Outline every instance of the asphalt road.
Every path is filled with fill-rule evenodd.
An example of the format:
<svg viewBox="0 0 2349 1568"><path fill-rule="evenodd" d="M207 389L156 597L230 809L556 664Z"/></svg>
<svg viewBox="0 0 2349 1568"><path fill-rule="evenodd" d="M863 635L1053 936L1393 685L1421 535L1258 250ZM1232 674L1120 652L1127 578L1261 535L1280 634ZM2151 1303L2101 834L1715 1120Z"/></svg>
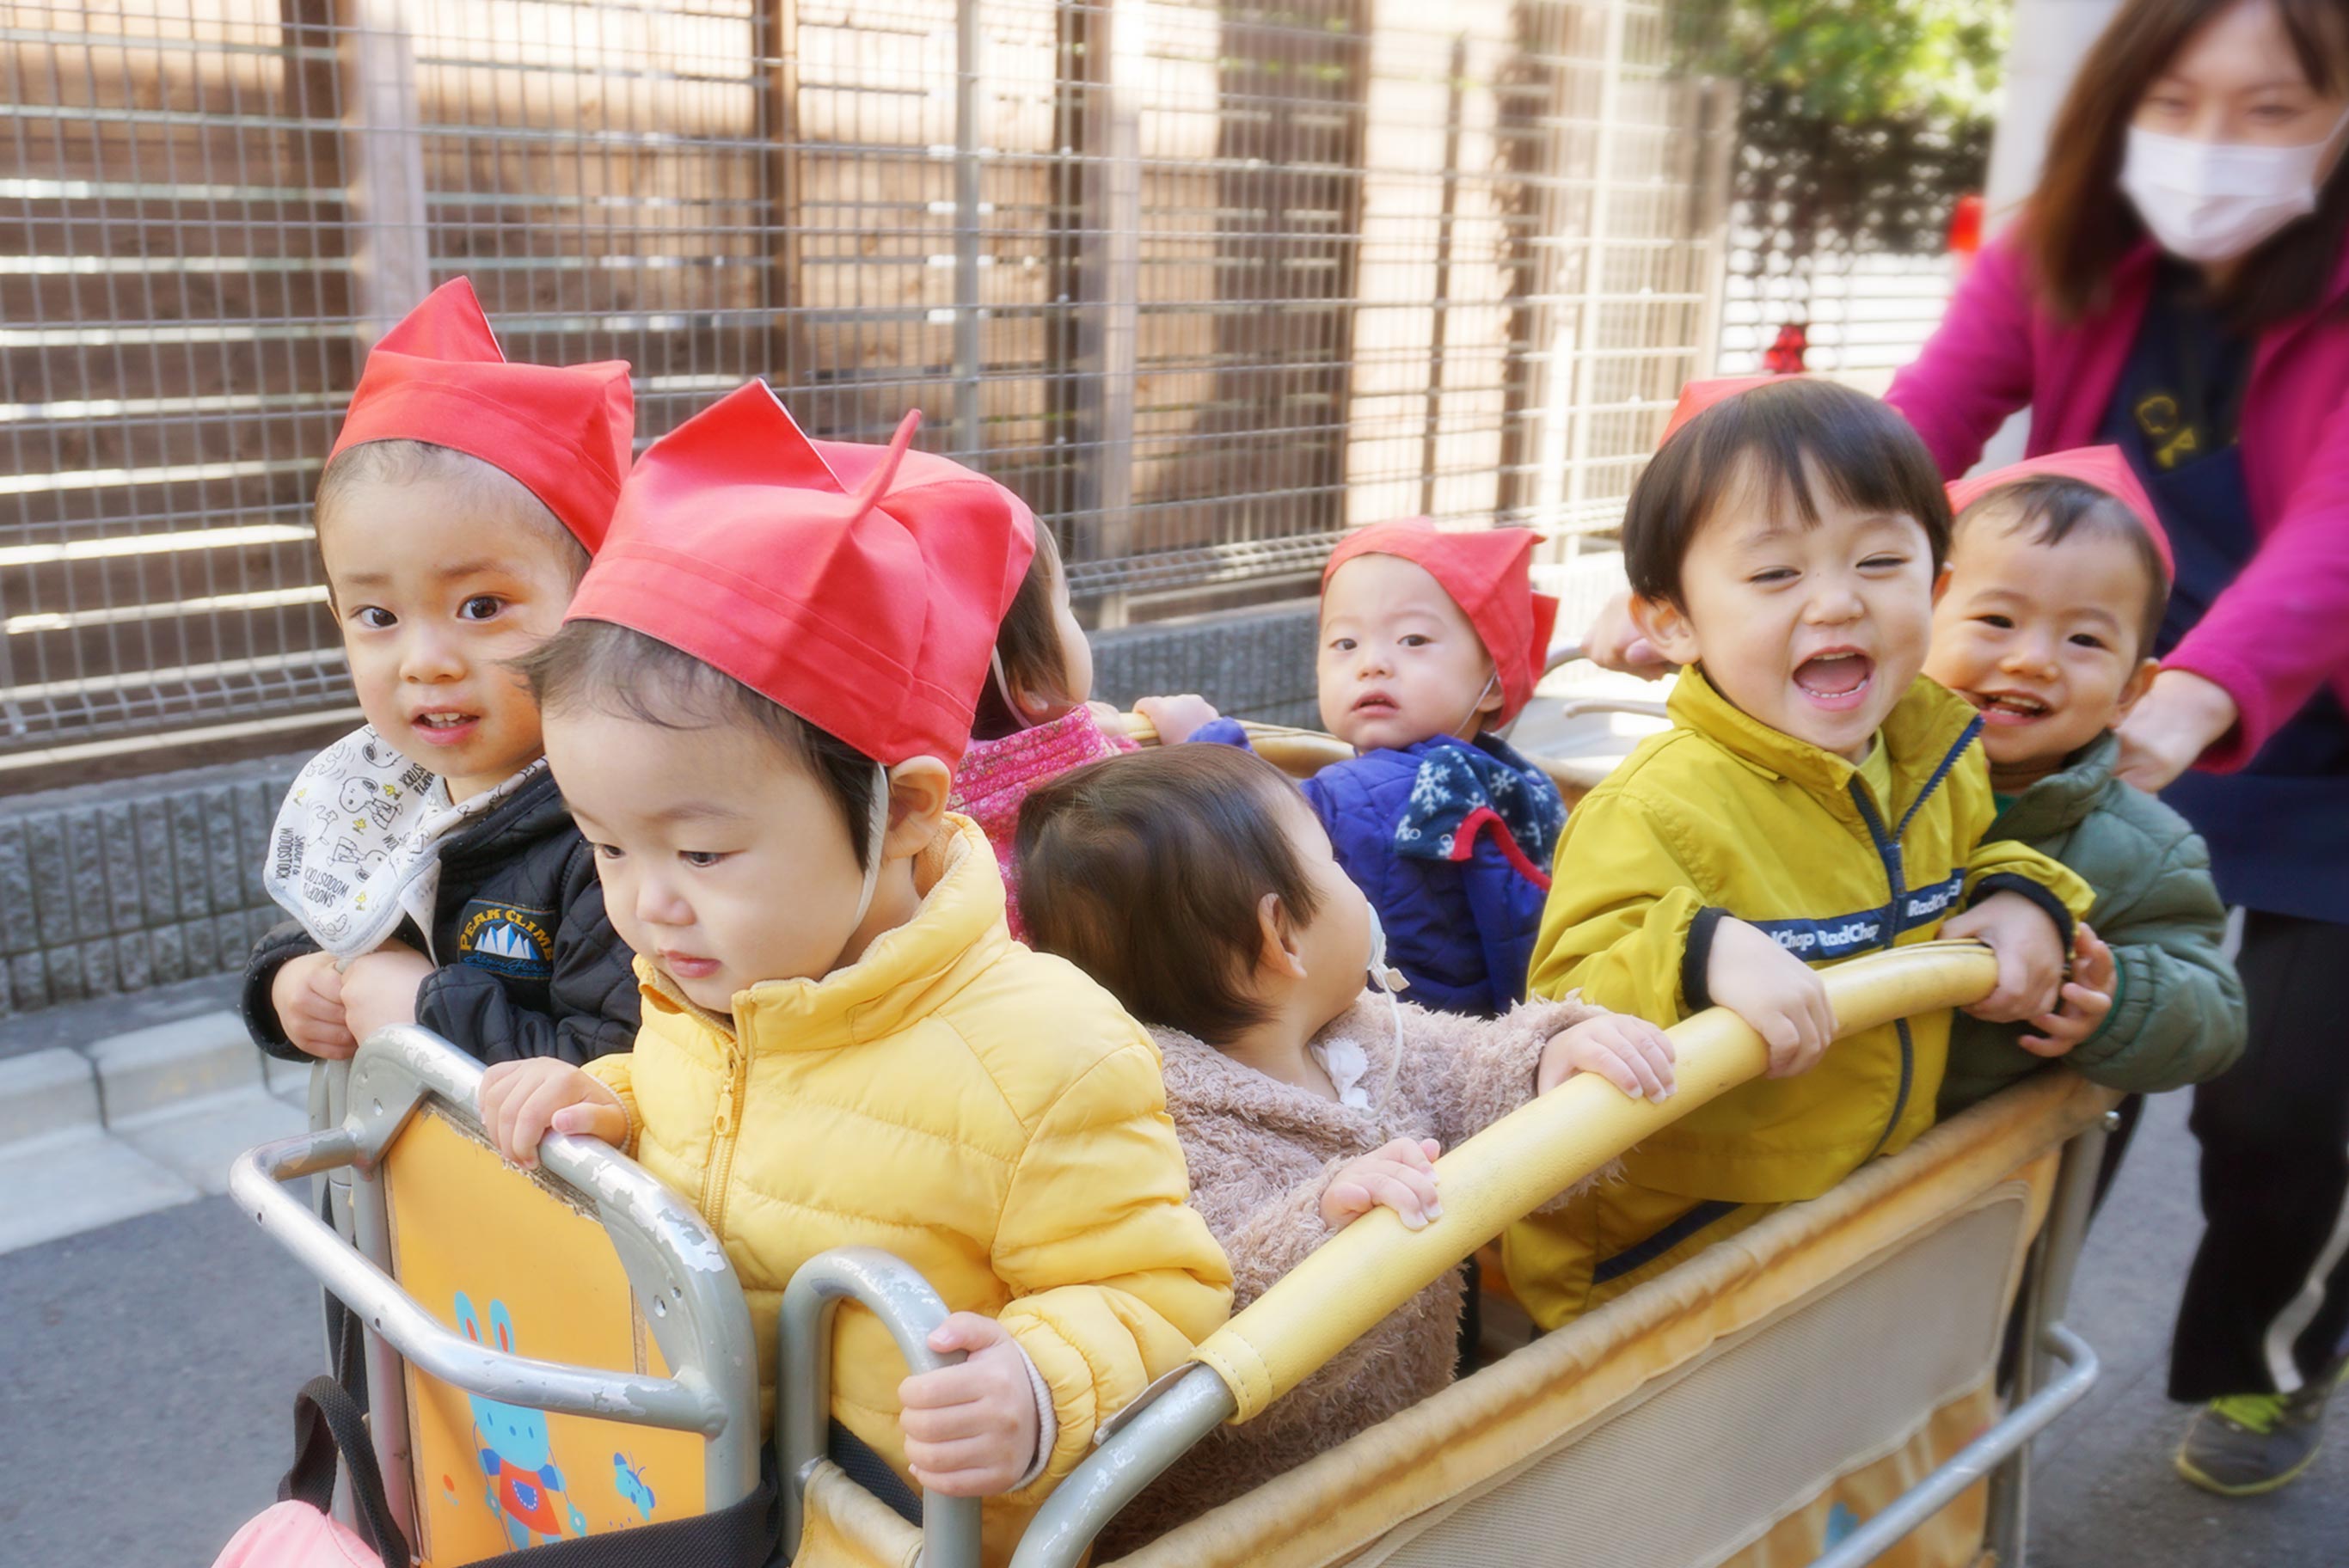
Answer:
<svg viewBox="0 0 2349 1568"><path fill-rule="evenodd" d="M291 1395L322 1362L316 1290L225 1199L213 1198L0 1257L0 1561L15 1568L204 1568L238 1523L267 1504L289 1454ZM2271 1498L2227 1503L2177 1481L2168 1460L2185 1415L2161 1397L2167 1336L2177 1285L2199 1230L2182 1096L2155 1107L2090 1243L2071 1320L2098 1346L2107 1374L2087 1402L2063 1419L2039 1448L2032 1563L2038 1568L2341 1568L2349 1556L2349 1410L2334 1410L2334 1443L2301 1483Z"/></svg>

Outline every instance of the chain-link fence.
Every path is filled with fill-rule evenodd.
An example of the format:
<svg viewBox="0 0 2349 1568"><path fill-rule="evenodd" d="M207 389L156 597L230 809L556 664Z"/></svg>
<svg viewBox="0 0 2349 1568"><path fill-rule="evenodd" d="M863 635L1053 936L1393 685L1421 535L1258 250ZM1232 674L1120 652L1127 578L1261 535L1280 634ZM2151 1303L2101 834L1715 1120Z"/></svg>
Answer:
<svg viewBox="0 0 2349 1568"><path fill-rule="evenodd" d="M1301 592L1343 529L1398 514L1529 521L1557 536L1610 525L1673 392L1719 340L1719 233L1732 106L1721 92L1665 78L1663 18L1654 0L1288 0L1257 6L1185 0L90 0L0 5L0 412L7 468L0 476L0 760L143 748L163 766L208 735L293 723L348 704L340 654L315 570L306 503L367 342L437 282L469 273L515 358L633 362L644 440L750 376L767 376L815 433L881 440L907 406L928 412L923 444L970 460L1019 490L1062 538L1082 612L1102 625Z"/></svg>

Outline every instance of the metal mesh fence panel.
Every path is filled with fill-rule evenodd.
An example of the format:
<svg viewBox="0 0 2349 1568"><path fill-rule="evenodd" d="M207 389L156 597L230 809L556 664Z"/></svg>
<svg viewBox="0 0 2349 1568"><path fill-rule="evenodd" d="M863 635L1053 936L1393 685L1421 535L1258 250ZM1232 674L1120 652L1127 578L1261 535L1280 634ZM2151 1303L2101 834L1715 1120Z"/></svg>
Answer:
<svg viewBox="0 0 2349 1568"><path fill-rule="evenodd" d="M367 344L436 283L470 274L513 358L633 363L642 442L752 376L766 376L812 434L883 440L905 407L926 411L923 440L1011 484L1060 534L1081 614L1102 626L1300 593L1344 529L1397 515L1532 523L1559 540L1610 526L1674 392L1720 341L1720 228L1732 106L1720 91L1667 78L1661 7L1651 0L1289 0L1261 5L1161 0L93 0L0 5L0 759L150 746L160 767L220 727L289 724L349 707L342 659L316 563L307 503Z"/></svg>

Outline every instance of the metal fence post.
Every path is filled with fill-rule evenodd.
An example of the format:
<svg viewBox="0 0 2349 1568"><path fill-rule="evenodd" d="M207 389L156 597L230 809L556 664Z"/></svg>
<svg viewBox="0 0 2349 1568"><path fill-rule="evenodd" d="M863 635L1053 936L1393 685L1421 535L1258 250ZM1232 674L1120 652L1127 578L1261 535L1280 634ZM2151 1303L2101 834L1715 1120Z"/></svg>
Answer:
<svg viewBox="0 0 2349 1568"><path fill-rule="evenodd" d="M955 350L956 374L954 435L957 456L967 461L978 459L981 452L980 404L981 348L980 245L982 218L978 88L981 54L980 0L957 0Z"/></svg>
<svg viewBox="0 0 2349 1568"><path fill-rule="evenodd" d="M431 286L415 53L406 0L339 0L347 181L357 326L364 343L373 343L418 304Z"/></svg>
<svg viewBox="0 0 2349 1568"><path fill-rule="evenodd" d="M1133 447L1139 323L1139 284L1142 182L1137 94L1145 55L1143 6L1100 0L1093 36L1093 50L1104 59L1089 66L1087 140L1098 153L1087 163L1081 186L1079 360L1082 378L1079 404L1079 511L1097 519L1092 556L1113 560L1133 552ZM1126 623L1126 599L1122 592L1103 595L1095 602L1096 624L1106 629Z"/></svg>

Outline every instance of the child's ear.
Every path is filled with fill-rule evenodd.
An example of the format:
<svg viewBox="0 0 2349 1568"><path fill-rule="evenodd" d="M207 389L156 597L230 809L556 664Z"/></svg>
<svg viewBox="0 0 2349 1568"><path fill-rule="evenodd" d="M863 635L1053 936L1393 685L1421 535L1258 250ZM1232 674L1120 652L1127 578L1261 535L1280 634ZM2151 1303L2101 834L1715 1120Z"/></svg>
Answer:
<svg viewBox="0 0 2349 1568"><path fill-rule="evenodd" d="M2150 657L2142 659L2118 695L2108 727L2117 727L2149 689L2160 668L2159 660Z"/></svg>
<svg viewBox="0 0 2349 1568"><path fill-rule="evenodd" d="M945 763L926 755L909 759L889 769L889 827L884 840L884 861L908 858L926 848L940 828L952 789L952 774Z"/></svg>
<svg viewBox="0 0 2349 1568"><path fill-rule="evenodd" d="M1668 598L1649 598L1634 593L1628 607L1632 619L1640 633L1668 661L1683 665L1695 664L1699 656L1698 642L1692 624L1683 610Z"/></svg>
<svg viewBox="0 0 2349 1568"><path fill-rule="evenodd" d="M1485 683L1485 694L1479 701L1476 712L1482 720L1488 721L1496 718L1506 700L1495 668L1488 657L1486 677Z"/></svg>
<svg viewBox="0 0 2349 1568"><path fill-rule="evenodd" d="M1257 967L1299 980L1307 978L1299 936L1288 919L1286 910L1277 894L1267 893L1258 902L1260 948Z"/></svg>

